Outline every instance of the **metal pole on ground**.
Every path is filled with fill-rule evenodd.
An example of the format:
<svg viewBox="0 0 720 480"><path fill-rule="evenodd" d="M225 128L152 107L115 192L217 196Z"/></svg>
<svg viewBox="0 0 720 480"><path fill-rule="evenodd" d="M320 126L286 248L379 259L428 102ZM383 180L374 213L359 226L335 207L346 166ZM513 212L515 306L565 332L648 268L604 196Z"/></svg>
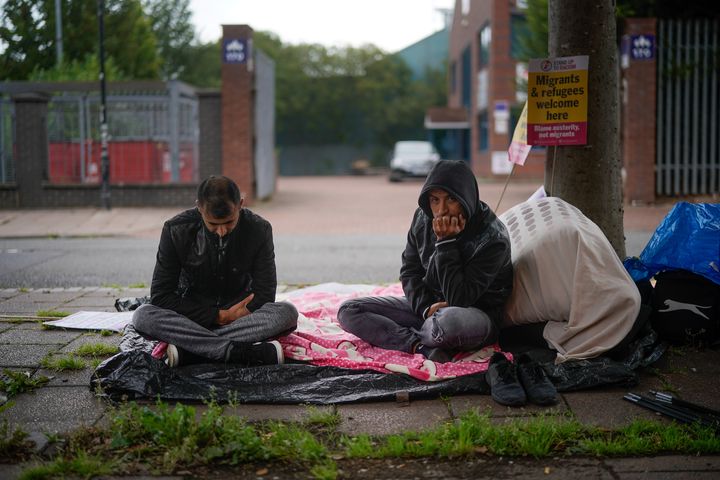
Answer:
<svg viewBox="0 0 720 480"><path fill-rule="evenodd" d="M108 150L108 135L107 116L106 93L105 63L104 44L104 0L97 0L97 11L99 26L99 43L100 83L101 93L100 116L101 152L101 203L104 208L109 210L111 207L110 201L109 174L110 174Z"/></svg>

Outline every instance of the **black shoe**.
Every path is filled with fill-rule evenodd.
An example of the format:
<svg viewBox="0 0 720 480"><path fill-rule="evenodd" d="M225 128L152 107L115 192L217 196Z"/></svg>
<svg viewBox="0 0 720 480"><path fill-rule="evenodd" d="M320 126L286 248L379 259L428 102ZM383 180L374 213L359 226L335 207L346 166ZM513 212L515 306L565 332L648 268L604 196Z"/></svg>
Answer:
<svg viewBox="0 0 720 480"><path fill-rule="evenodd" d="M226 354L226 363L233 363L248 366L275 365L284 363L284 357L281 344L277 341L273 341L252 343L232 342Z"/></svg>
<svg viewBox="0 0 720 480"><path fill-rule="evenodd" d="M549 379L540 364L534 361L527 354L522 354L517 356L516 360L519 379L525 390L528 399L533 403L539 405L550 405L557 402L557 392L556 388Z"/></svg>
<svg viewBox="0 0 720 480"><path fill-rule="evenodd" d="M437 348L429 347L423 344L418 344L414 352L422 355L426 358L434 362L439 363L446 363L451 362L452 358L450 354L444 350Z"/></svg>
<svg viewBox="0 0 720 480"><path fill-rule="evenodd" d="M500 352L495 352L491 358L489 363L489 367L486 373L486 379L491 389L491 396L497 403L508 406L521 406L525 404L527 400L526 393L519 381L516 365L508 361L506 357Z"/></svg>
<svg viewBox="0 0 720 480"><path fill-rule="evenodd" d="M206 363L211 361L205 358L189 352L176 346L177 345L168 344L166 351L166 357L165 362L169 367L174 368L193 364Z"/></svg>

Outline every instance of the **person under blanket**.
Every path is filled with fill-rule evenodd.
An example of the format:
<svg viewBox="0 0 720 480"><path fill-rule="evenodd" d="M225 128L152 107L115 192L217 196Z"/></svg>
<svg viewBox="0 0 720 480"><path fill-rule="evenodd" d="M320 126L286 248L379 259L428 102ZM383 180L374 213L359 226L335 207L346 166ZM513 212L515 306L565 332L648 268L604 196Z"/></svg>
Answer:
<svg viewBox="0 0 720 480"><path fill-rule="evenodd" d="M166 364L173 367L185 364L211 361L241 364L247 366L283 363L284 357L279 342L268 339L293 331L297 325L298 313L294 306L286 302L275 302L277 283L272 231L270 223L258 215L243 207L243 198L235 182L225 176L211 176L200 183L197 193L196 208L185 211L164 223L151 285L151 302L134 310L133 323L136 330L145 336L168 343Z"/></svg>
<svg viewBox="0 0 720 480"><path fill-rule="evenodd" d="M415 212L407 237L407 244L402 256L400 277L405 297L364 297L343 302L338 313L338 320L343 329L376 346L388 349L421 354L432 361L449 362L457 352L474 350L496 342L505 304L511 293L513 282L510 240L506 229L486 203L480 200L477 182L471 169L465 162L444 160L437 163L429 173L418 199L419 208Z"/></svg>

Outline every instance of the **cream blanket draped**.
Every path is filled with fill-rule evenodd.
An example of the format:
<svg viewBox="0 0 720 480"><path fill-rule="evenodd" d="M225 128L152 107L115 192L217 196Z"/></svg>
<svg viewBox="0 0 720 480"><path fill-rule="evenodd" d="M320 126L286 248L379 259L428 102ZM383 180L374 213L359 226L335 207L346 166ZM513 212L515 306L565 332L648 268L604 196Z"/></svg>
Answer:
<svg viewBox="0 0 720 480"><path fill-rule="evenodd" d="M640 295L634 283L599 227L582 214L578 209L558 198L550 197L520 203L500 216L510 232L514 270L514 289L506 310L504 327L547 321L543 334L545 339L557 352L556 363L595 357L611 349L621 341L631 329L640 309Z"/></svg>

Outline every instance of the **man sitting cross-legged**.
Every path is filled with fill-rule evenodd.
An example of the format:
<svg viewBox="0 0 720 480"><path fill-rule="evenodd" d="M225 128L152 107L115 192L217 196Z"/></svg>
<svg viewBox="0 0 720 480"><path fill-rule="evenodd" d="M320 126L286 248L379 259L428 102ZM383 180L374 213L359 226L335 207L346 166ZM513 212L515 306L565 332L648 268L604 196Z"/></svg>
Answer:
<svg viewBox="0 0 720 480"><path fill-rule="evenodd" d="M457 352L474 350L496 341L504 306L512 290L513 278L509 237L505 227L487 205L479 199L477 182L469 166L462 161L439 161L429 174L419 196L418 205L407 238L400 275L405 297L366 297L347 301L339 308L338 321L345 330L376 346L389 349L421 354L433 361L448 362Z"/></svg>
<svg viewBox="0 0 720 480"><path fill-rule="evenodd" d="M161 235L151 287L151 303L138 308L133 315L133 324L141 334L168 343L167 362L170 366L207 361L236 363L248 366L283 363L284 359L280 344L270 338L293 331L296 327L298 314L294 306L285 302L274 302L277 285L272 228L266 220L243 207L243 200L236 184L226 176L211 176L198 186L197 207L181 213L165 223Z"/></svg>

